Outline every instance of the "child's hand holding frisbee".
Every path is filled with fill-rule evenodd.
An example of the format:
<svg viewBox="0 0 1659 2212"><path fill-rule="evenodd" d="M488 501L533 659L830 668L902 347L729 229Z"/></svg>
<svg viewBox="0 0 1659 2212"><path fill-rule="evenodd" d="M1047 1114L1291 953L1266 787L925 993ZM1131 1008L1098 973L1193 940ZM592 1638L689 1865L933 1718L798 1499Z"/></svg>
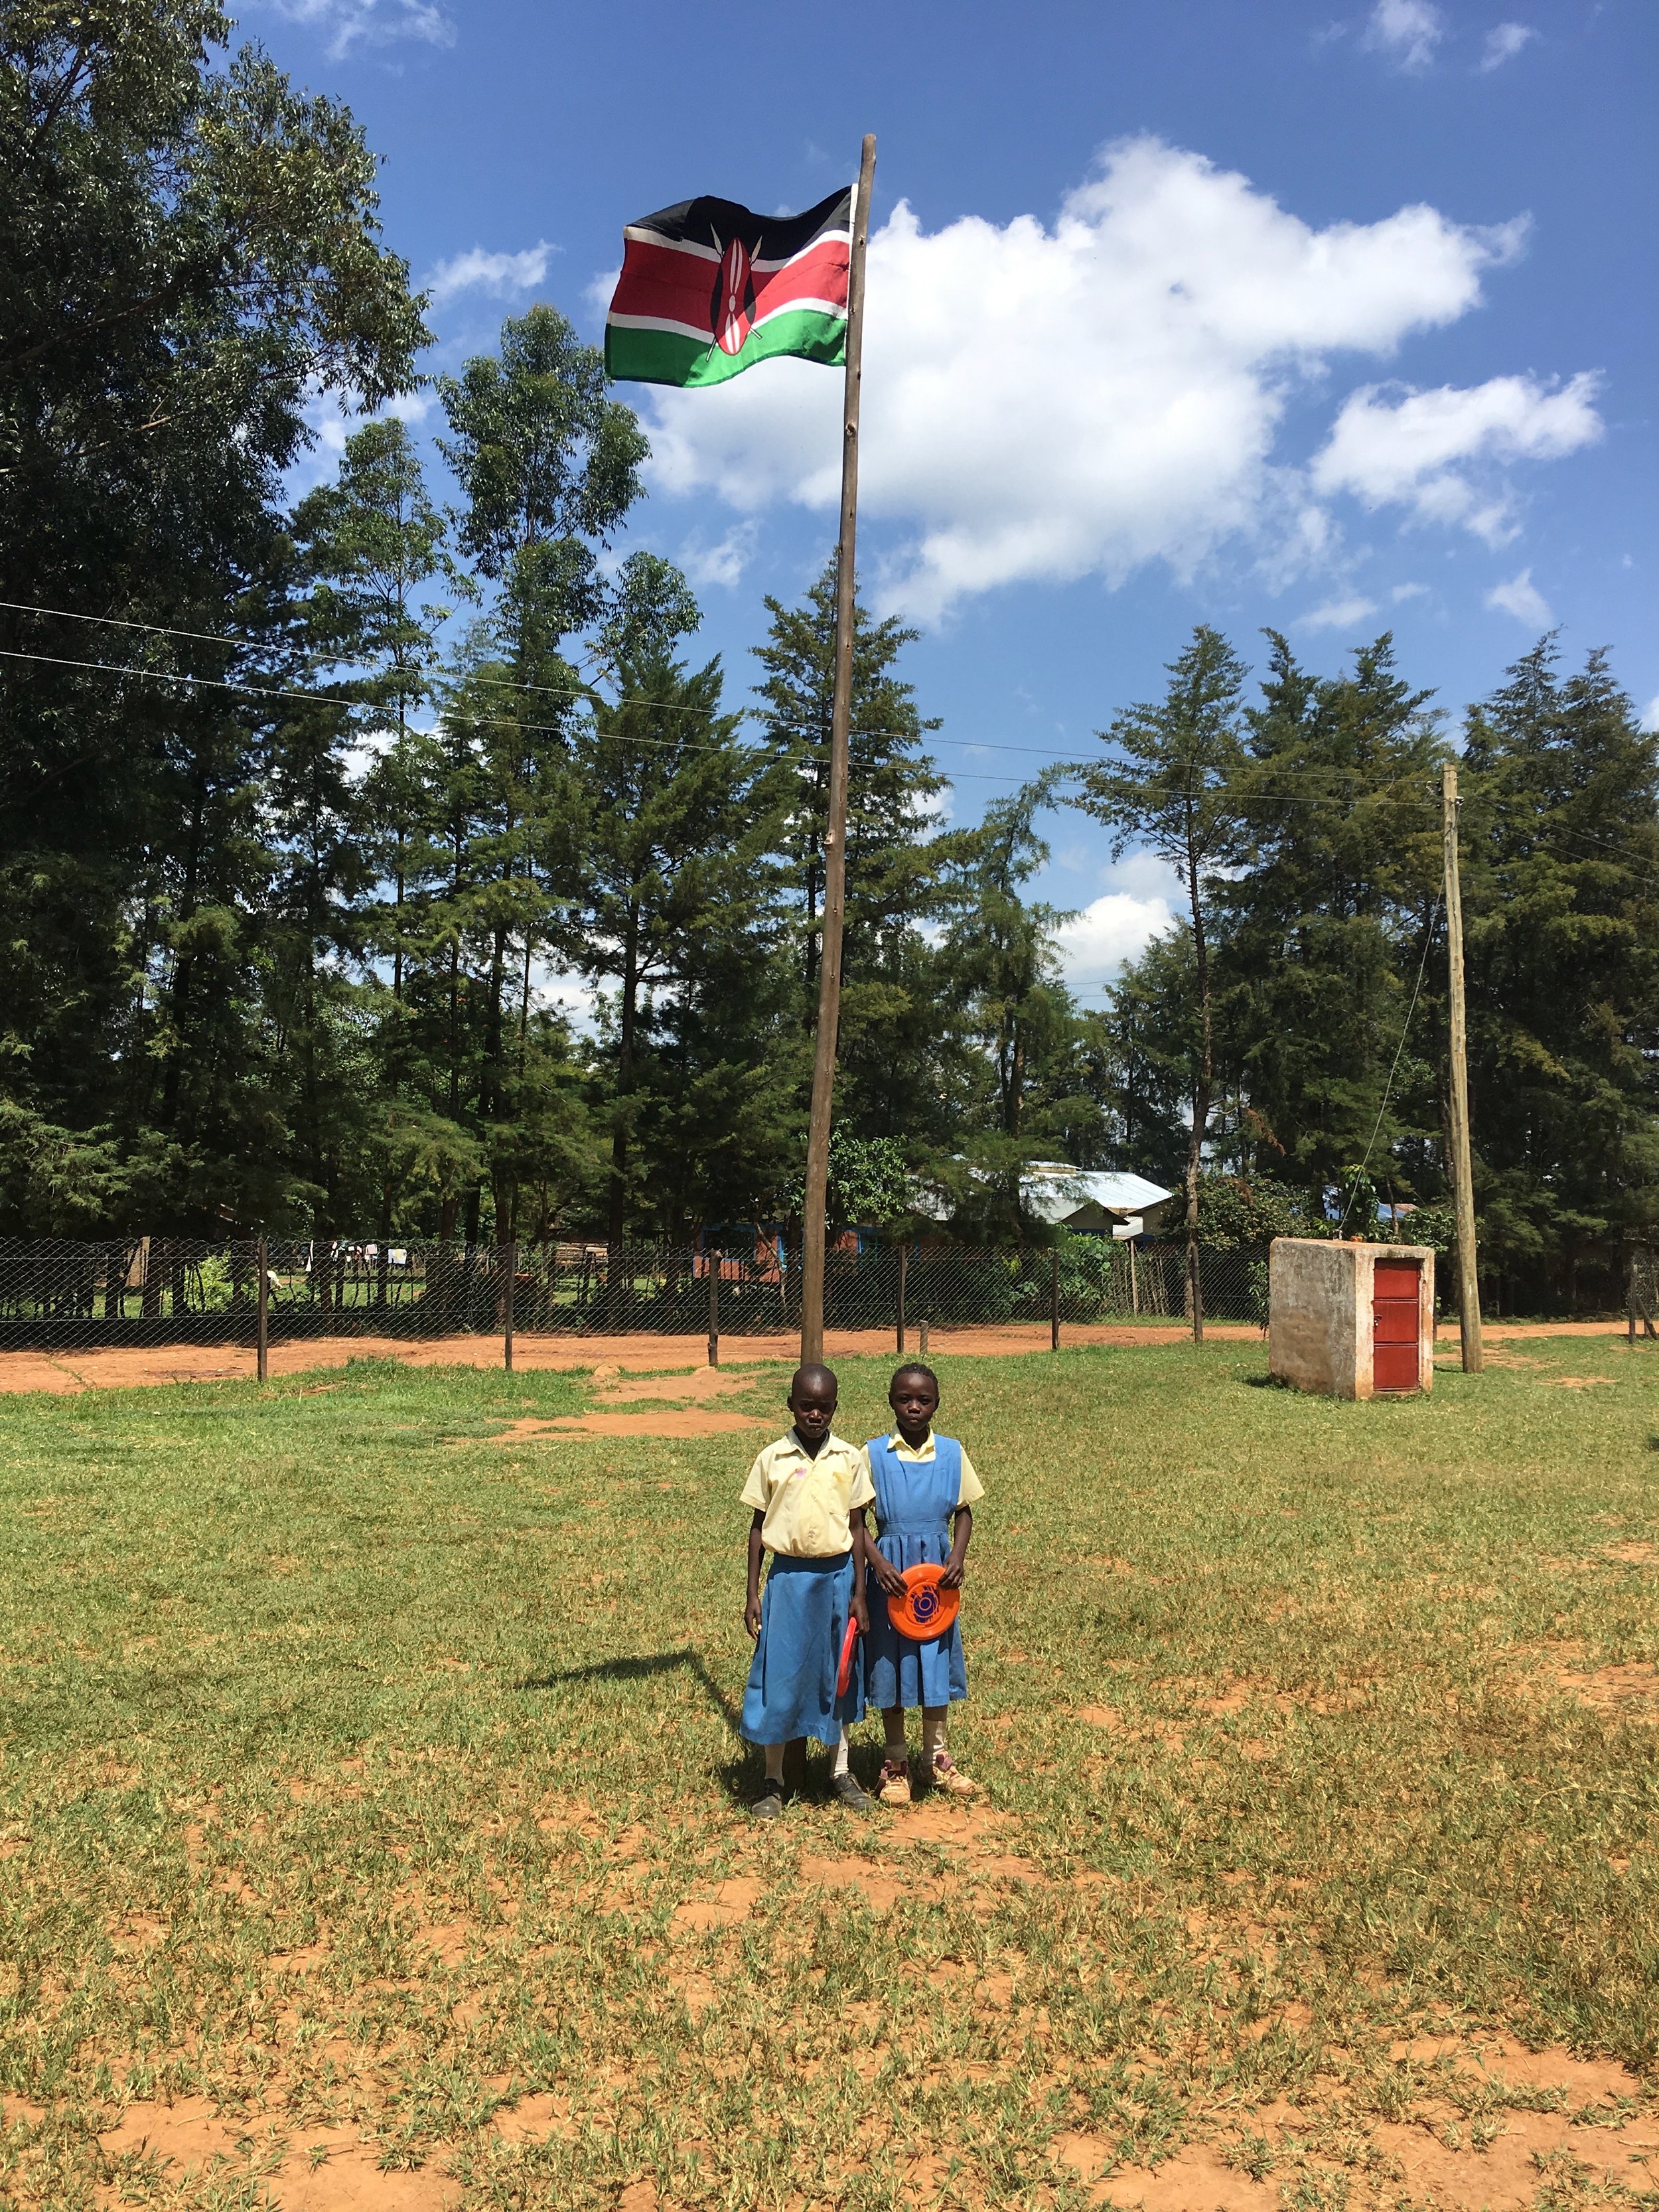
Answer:
<svg viewBox="0 0 1659 2212"><path fill-rule="evenodd" d="M945 1583L945 1570L936 1562L924 1562L905 1570L900 1578L903 1595L889 1598L889 1617L894 1627L910 1642L928 1642L946 1633L957 1616L960 1602L959 1589Z"/></svg>

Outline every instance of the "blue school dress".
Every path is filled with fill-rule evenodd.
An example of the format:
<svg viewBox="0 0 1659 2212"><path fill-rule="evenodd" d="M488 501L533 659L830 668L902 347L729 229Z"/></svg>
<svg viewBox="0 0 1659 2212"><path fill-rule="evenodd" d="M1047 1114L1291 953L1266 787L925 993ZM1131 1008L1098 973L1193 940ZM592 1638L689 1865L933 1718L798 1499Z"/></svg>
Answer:
<svg viewBox="0 0 1659 2212"><path fill-rule="evenodd" d="M762 1594L762 1623L741 1708L740 1733L751 1743L775 1744L811 1735L830 1746L838 1743L841 1730L862 1720L865 1708L861 1668L856 1658L848 1693L838 1698L836 1682L841 1650L851 1610L854 1571L851 1552L823 1557L771 1556Z"/></svg>
<svg viewBox="0 0 1659 2212"><path fill-rule="evenodd" d="M884 1436L866 1446L875 1489L879 1549L890 1563L901 1571L922 1562L945 1563L951 1550L950 1519L957 1506L961 1485L962 1449L959 1441L935 1434L933 1461L900 1461ZM900 1635L890 1620L886 1599L872 1574L866 1574L871 1627L865 1639L865 1696L871 1707L942 1706L968 1695L959 1620L943 1635L919 1644Z"/></svg>

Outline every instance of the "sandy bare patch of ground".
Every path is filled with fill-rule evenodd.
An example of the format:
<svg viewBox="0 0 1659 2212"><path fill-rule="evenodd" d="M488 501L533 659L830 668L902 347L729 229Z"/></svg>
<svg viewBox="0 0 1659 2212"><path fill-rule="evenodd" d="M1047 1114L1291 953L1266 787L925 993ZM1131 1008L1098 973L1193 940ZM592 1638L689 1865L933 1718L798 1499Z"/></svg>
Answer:
<svg viewBox="0 0 1659 2212"><path fill-rule="evenodd" d="M164 1346L52 1352L39 1351L0 1352L0 1395L27 1390L70 1395L82 1389L253 1378L256 1361L251 1347ZM518 1335L514 1363L520 1370L586 1371L604 1364L641 1374L694 1365L706 1374L706 1340L702 1336L659 1334L573 1337ZM289 1375L344 1365L351 1359L389 1358L413 1365L499 1366L503 1358L501 1340L494 1334L431 1340L365 1336L320 1338L272 1345L268 1363L272 1375ZM1009 1324L932 1330L930 1349L943 1357L1005 1357L1048 1349L1048 1325ZM1189 1338L1184 1323L1062 1324L1061 1347L1179 1344ZM792 1333L720 1339L721 1370L792 1361L799 1356L799 1338ZM1484 1340L1488 1345L1536 1337L1607 1337L1625 1334L1623 1321L1485 1324ZM894 1352L894 1331L885 1328L826 1331L825 1358L884 1357ZM1261 1331L1252 1324L1206 1322L1206 1339L1265 1343ZM1438 1344L1456 1342L1455 1321L1439 1325ZM913 1328L906 1342L914 1354L919 1340Z"/></svg>
<svg viewBox="0 0 1659 2212"><path fill-rule="evenodd" d="M1642 2085L1616 2061L1579 2061L1561 2049L1534 2052L1503 2038L1480 2046L1455 2037L1425 2036L1394 2045L1390 2056L1421 2091L1408 2118L1367 2128L1366 2163L1391 2197L1410 2203L1516 2212L1545 2201L1549 2185L1649 2194L1659 2158L1659 2117L1628 2110ZM1150 2212L1277 2212L1284 2202L1322 2201L1321 2112L1278 2099L1239 2118L1218 2142L1187 2144L1158 2165L1109 2170L1115 2152L1109 2142L1085 2131L1063 2132L1050 2143L1050 2154L1085 2186L1091 2203ZM1475 2127L1443 2096L1449 2068L1461 2092L1483 2091L1494 2106ZM1555 2093L1549 2111L1523 2108L1539 2093Z"/></svg>
<svg viewBox="0 0 1659 2212"><path fill-rule="evenodd" d="M284 2212L459 2212L461 2190L432 2166L413 2172L381 2172L377 2150L349 2127L282 2133L269 2120L239 2125L221 2118L208 2099L192 2098L169 2104L137 2103L128 2106L118 2124L98 2137L111 2166L160 2169L169 2186L206 2180L231 2184L257 2170L264 2179L264 2200ZM125 2200L119 2182L100 2189L100 2203L112 2207Z"/></svg>
<svg viewBox="0 0 1659 2212"><path fill-rule="evenodd" d="M778 1426L776 1420L692 1407L664 1409L649 1413L617 1413L599 1411L583 1415L551 1419L524 1419L514 1423L490 1440L501 1445L588 1436L669 1438L706 1436Z"/></svg>
<svg viewBox="0 0 1659 2212"><path fill-rule="evenodd" d="M251 1346L163 1346L94 1349L58 1353L40 1351L0 1352L0 1395L25 1391L70 1394L87 1389L253 1378L256 1358ZM706 1365L705 1337L659 1334L576 1337L516 1335L514 1364L519 1371L586 1371L605 1364L640 1373ZM498 1367L503 1360L501 1339L494 1335L429 1340L363 1336L309 1339L270 1346L269 1364L274 1376L344 1366L349 1359L393 1359L410 1365ZM1011 1356L1048 1348L1048 1325L1014 1325L933 1330L930 1351L946 1357ZM1147 1345L1184 1341L1188 1332L1179 1323L1062 1327L1062 1346ZM799 1357L799 1335L781 1334L720 1339L721 1370L793 1361ZM894 1330L884 1328L826 1331L825 1358L886 1357L894 1354ZM1207 1336L1260 1342L1261 1332L1251 1325L1208 1323ZM918 1340L913 1330L907 1342L914 1353Z"/></svg>
<svg viewBox="0 0 1659 2212"><path fill-rule="evenodd" d="M775 1419L710 1407L707 1401L752 1387L749 1376L705 1367L684 1374L624 1381L614 1364L596 1369L593 1379L599 1386L600 1407L585 1414L547 1419L526 1417L507 1425L490 1441L507 1445L580 1436L688 1437L776 1426ZM619 1412L610 1409L618 1402L656 1401L655 1411Z"/></svg>

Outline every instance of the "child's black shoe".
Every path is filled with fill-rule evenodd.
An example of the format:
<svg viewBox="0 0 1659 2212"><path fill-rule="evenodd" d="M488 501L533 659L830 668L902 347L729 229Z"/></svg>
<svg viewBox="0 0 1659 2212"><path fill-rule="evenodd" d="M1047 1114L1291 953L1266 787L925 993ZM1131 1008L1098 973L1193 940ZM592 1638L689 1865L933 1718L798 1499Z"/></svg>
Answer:
<svg viewBox="0 0 1659 2212"><path fill-rule="evenodd" d="M832 1778L831 1785L832 1794L843 1805L852 1811L867 1812L872 1802L849 1771Z"/></svg>
<svg viewBox="0 0 1659 2212"><path fill-rule="evenodd" d="M751 1808L754 1819L771 1821L780 1817L783 1808L782 1784L769 1778Z"/></svg>

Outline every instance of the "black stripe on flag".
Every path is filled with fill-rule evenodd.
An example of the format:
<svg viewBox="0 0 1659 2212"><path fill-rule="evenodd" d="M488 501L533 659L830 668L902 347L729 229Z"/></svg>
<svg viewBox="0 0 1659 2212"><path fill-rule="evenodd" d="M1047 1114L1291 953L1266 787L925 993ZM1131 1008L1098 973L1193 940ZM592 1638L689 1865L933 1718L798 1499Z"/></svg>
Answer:
<svg viewBox="0 0 1659 2212"><path fill-rule="evenodd" d="M848 185L799 215L787 216L763 216L725 198L704 195L638 219L629 228L655 233L666 244L690 244L719 254L733 238L740 239L754 261L784 261L806 248L823 232L850 231L854 187Z"/></svg>

